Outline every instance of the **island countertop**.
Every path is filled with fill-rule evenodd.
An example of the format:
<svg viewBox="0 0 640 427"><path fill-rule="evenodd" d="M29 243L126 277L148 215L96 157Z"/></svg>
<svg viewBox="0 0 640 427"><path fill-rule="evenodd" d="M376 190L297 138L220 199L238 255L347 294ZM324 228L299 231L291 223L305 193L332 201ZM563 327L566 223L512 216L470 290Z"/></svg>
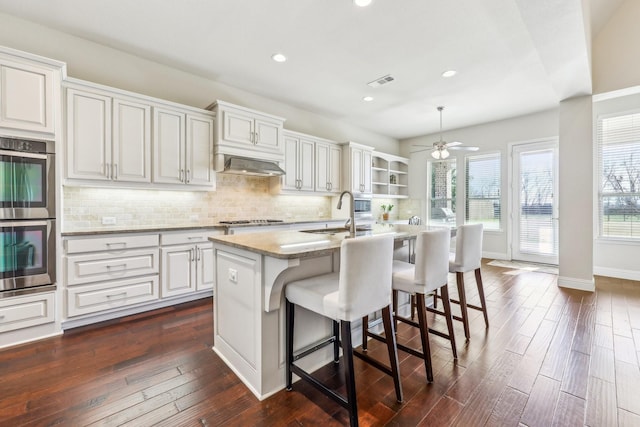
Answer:
<svg viewBox="0 0 640 427"><path fill-rule="evenodd" d="M334 231L321 229L310 232L304 231L278 231L232 235L210 236L209 240L215 243L219 243L280 259L288 259L314 257L331 253L339 249L343 240L349 237L349 231L340 229ZM356 231L356 236L392 234L396 240L404 240L414 238L420 231L439 228L434 226L422 225L392 224L374 224L368 229Z"/></svg>

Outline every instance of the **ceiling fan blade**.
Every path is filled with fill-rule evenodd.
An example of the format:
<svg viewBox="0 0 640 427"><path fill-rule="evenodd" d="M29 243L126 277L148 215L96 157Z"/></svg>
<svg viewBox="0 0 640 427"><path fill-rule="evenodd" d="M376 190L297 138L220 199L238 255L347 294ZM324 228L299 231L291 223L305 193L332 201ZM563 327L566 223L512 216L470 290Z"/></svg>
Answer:
<svg viewBox="0 0 640 427"><path fill-rule="evenodd" d="M464 144L461 142L457 141L453 141L445 144L447 148L458 146Z"/></svg>
<svg viewBox="0 0 640 427"><path fill-rule="evenodd" d="M432 147L427 147L425 148L420 149L418 150L412 151L409 153L418 153L426 151L428 151L432 150Z"/></svg>
<svg viewBox="0 0 640 427"><path fill-rule="evenodd" d="M456 146L452 147L446 147L450 150L459 151L476 151L480 148L479 147L473 146Z"/></svg>

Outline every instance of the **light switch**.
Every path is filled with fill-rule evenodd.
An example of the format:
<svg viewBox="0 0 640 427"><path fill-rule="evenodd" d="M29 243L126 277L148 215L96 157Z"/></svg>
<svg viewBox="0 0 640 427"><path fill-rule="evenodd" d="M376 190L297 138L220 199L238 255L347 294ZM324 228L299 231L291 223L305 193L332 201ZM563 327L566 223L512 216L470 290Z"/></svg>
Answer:
<svg viewBox="0 0 640 427"><path fill-rule="evenodd" d="M116 217L103 216L102 219L102 224L105 225L115 225L116 223Z"/></svg>
<svg viewBox="0 0 640 427"><path fill-rule="evenodd" d="M229 267L228 274L228 278L230 282L237 283L237 270L230 268Z"/></svg>

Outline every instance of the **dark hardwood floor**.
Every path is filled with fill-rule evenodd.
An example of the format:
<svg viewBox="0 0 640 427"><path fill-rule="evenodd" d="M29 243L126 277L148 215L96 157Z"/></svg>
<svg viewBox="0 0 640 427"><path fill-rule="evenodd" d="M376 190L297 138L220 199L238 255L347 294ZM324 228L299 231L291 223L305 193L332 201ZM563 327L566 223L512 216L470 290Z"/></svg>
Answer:
<svg viewBox="0 0 640 427"><path fill-rule="evenodd" d="M431 335L435 382L427 385L422 360L399 352L405 402L397 404L391 378L355 359L360 425L415 426L640 426L640 307L640 282L597 277L595 294L557 288L555 275L532 272L518 273L484 263L483 272L491 325L486 331L480 312L472 312L471 340L465 343L461 323L455 322L459 360L453 361L447 341ZM295 383L293 392L282 391L260 403L211 350L213 344L211 299L207 299L72 331L61 336L0 351L0 426L85 426L89 425L166 426L336 426L347 424L347 412L302 382ZM330 364L319 371L330 384L341 385L340 367ZM402 323L398 330L399 339L419 347L419 336ZM384 345L371 341L369 351L386 361ZM472 275L468 281L469 299L475 300ZM444 330L444 321L429 316L431 323Z"/></svg>

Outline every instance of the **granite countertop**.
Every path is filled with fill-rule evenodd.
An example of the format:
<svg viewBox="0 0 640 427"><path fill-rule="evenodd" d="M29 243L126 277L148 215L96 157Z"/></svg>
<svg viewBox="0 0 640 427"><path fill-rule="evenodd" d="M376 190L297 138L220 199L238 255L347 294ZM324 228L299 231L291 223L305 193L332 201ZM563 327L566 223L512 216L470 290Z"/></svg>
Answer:
<svg viewBox="0 0 640 427"><path fill-rule="evenodd" d="M287 259L314 257L331 253L339 249L342 241L349 236L349 231L338 231L334 233L330 233L325 230L318 230L324 232L316 232L292 231L288 230L256 233L213 236L209 237L210 241L276 258ZM414 238L420 231L437 228L425 225L375 224L368 230L357 231L356 236L370 235L393 234L396 240L404 240Z"/></svg>
<svg viewBox="0 0 640 427"><path fill-rule="evenodd" d="M265 227L283 225L321 223L339 221L345 221L342 219L319 219L317 220L298 220L268 223L230 224L220 224L219 222L205 223L198 222L186 225L182 224L176 225L149 225L127 226L107 226L100 228L70 230L61 232L62 237L85 236L107 234L140 233L148 233L172 231L179 231L209 229L216 229L225 231L231 228L254 227Z"/></svg>

